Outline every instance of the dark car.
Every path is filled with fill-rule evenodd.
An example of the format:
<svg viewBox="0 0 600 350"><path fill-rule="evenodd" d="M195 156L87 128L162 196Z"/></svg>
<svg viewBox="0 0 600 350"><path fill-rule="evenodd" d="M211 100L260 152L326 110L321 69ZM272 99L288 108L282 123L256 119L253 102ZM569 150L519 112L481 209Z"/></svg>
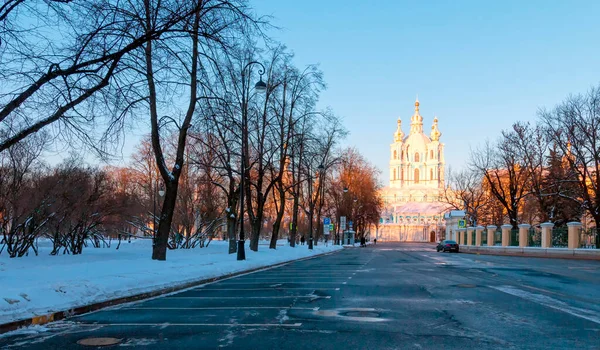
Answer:
<svg viewBox="0 0 600 350"><path fill-rule="evenodd" d="M436 248L437 252L443 251L444 252L448 251L451 252L453 251L458 253L459 251L459 246L457 242L452 240L444 240L439 243L438 244Z"/></svg>

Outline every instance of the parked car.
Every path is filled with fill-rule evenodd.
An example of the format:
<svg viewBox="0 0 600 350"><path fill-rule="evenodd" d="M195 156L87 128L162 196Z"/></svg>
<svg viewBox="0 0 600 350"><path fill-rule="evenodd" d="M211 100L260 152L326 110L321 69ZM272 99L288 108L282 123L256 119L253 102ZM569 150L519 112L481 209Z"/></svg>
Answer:
<svg viewBox="0 0 600 350"><path fill-rule="evenodd" d="M459 251L459 246L457 242L452 240L444 240L439 243L438 244L436 248L437 252L443 251L444 252L449 251L447 252L451 252L453 251L458 253Z"/></svg>

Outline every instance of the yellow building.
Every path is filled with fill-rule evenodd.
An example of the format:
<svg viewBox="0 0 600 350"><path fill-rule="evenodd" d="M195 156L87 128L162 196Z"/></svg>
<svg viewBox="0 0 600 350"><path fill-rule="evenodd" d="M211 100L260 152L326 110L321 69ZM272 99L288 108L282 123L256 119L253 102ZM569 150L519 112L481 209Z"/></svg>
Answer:
<svg viewBox="0 0 600 350"><path fill-rule="evenodd" d="M419 108L420 104L417 98L414 113L411 118L410 133L406 136L402 129L402 123L400 117L397 122L397 129L394 135L394 141L390 146L390 160L389 167L390 181L389 186L382 189L381 194L384 204L383 216L380 221L378 232L378 239L384 241L415 241L419 242L432 241L439 238L439 233L443 224L443 213L450 207L441 201L444 185L444 144L440 142L441 133L438 128L438 118L434 117L429 137L423 133L423 118L420 114Z"/></svg>

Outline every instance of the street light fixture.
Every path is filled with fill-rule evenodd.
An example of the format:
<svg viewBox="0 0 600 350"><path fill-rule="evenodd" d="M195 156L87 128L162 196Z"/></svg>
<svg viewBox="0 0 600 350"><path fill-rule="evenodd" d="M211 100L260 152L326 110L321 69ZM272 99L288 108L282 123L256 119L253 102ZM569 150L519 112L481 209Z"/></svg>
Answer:
<svg viewBox="0 0 600 350"><path fill-rule="evenodd" d="M247 115L246 86L245 72L251 65L256 64L260 66L258 72L260 76L259 81L254 85L257 92L266 92L267 88L267 84L261 79L266 70L263 64L257 61L251 61L245 65L241 72L242 76L242 132L241 155L241 166L240 189L240 233L238 243L237 256L237 260L245 260L245 251L244 244L245 240L244 219L244 203L245 181L246 170L245 167L245 154L247 147L246 143L247 141Z"/></svg>

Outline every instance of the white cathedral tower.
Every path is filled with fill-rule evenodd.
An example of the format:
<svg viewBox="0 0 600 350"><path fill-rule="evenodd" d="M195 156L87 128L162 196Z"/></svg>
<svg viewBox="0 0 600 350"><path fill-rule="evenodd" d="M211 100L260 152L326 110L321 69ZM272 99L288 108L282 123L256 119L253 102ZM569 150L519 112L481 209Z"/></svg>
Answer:
<svg viewBox="0 0 600 350"><path fill-rule="evenodd" d="M398 198L397 201L425 201L439 200L440 191L444 186L444 144L439 142L441 134L438 128L438 120L435 116L431 129L430 138L423 133L423 119L419 111L419 103L418 99L415 103L415 112L411 118L410 133L406 137L402 130L400 117L397 122L397 129L394 135L394 142L390 146L390 188L404 189L409 191L400 191L403 197L409 194L409 198Z"/></svg>
<svg viewBox="0 0 600 350"><path fill-rule="evenodd" d="M385 209L381 222L383 224L382 232L388 235L387 240L412 241L427 241L431 240L429 233L436 231L435 227L441 224L443 211L447 209L447 205L441 202L444 186L444 144L440 142L441 133L438 127L438 118L434 117L429 137L423 131L423 119L419 110L420 102L416 99L414 113L411 118L410 131L407 136L402 130L402 122L400 117L397 122L397 128L394 134L394 141L390 146L390 157L389 168L390 184L381 191Z"/></svg>

